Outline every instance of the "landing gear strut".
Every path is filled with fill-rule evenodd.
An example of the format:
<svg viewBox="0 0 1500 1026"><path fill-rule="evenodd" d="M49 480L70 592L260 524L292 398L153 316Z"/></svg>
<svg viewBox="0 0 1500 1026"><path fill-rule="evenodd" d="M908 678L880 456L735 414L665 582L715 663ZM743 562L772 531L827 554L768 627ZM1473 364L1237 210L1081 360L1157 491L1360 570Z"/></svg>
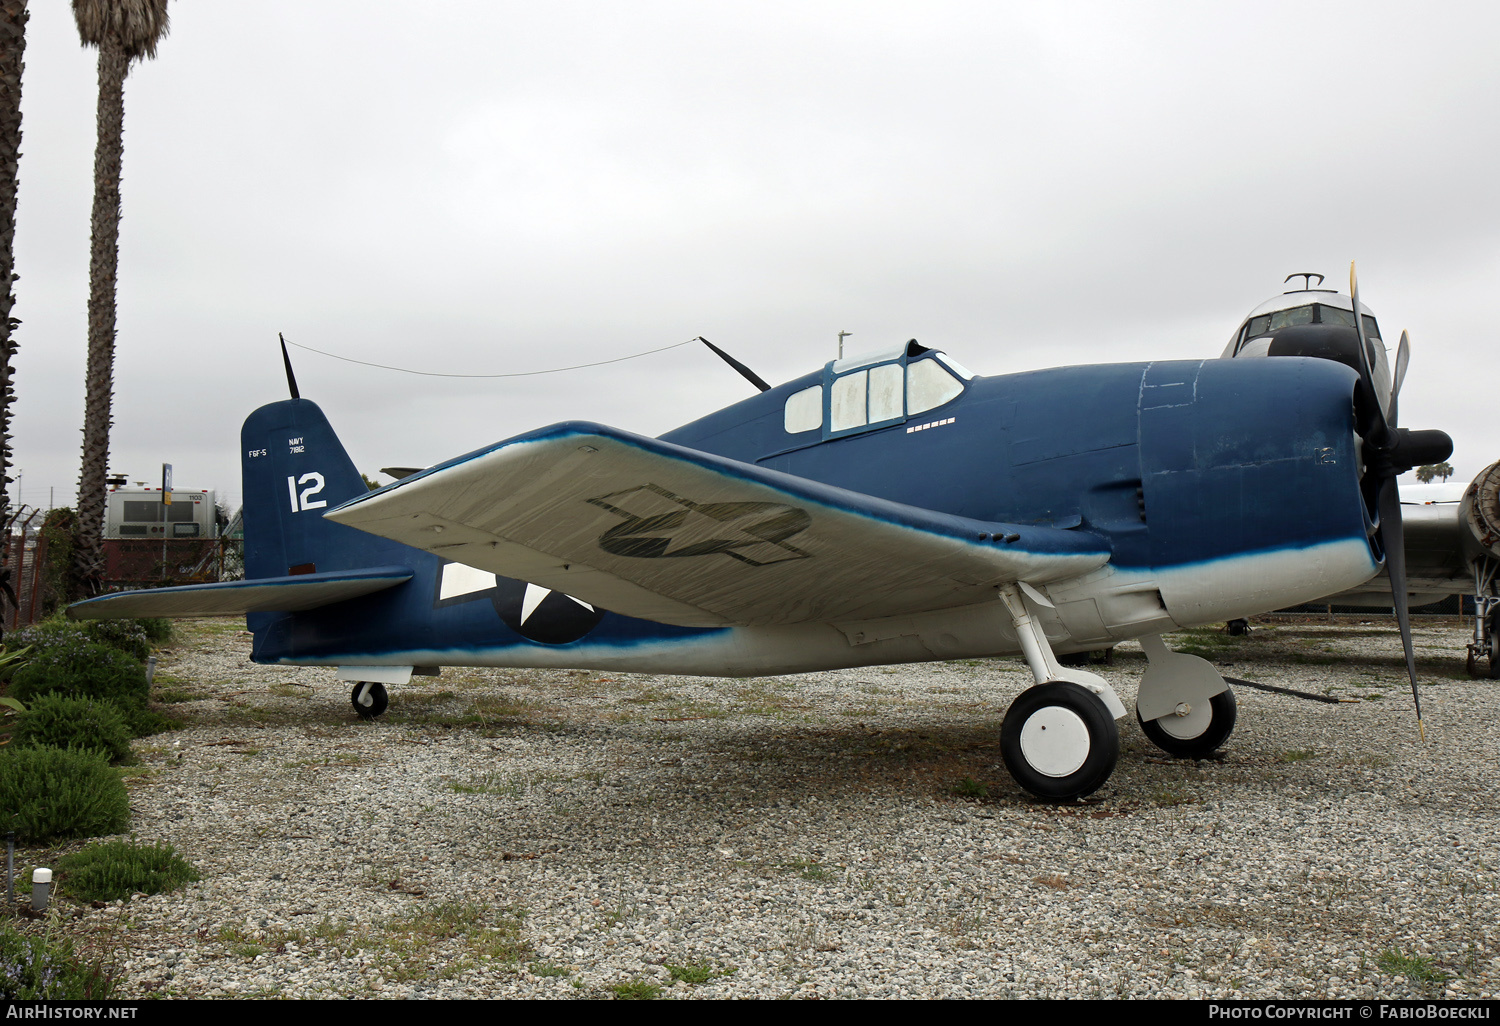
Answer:
<svg viewBox="0 0 1500 1026"><path fill-rule="evenodd" d="M362 719L372 720L382 714L388 708L389 700L387 691L383 684L376 682L356 682L351 695L351 701L355 711Z"/></svg>
<svg viewBox="0 0 1500 1026"><path fill-rule="evenodd" d="M1158 635L1138 639L1150 662L1139 686L1136 714L1145 736L1165 752L1177 758L1204 758L1219 748L1230 736L1237 720L1237 703L1226 682L1212 665L1200 657L1170 651Z"/></svg>
<svg viewBox="0 0 1500 1026"><path fill-rule="evenodd" d="M1481 599L1481 607L1476 616L1475 639L1468 647L1467 670L1470 676L1500 679L1500 599ZM1487 661L1487 669L1480 664Z"/></svg>
<svg viewBox="0 0 1500 1026"><path fill-rule="evenodd" d="M1009 614L1036 685L1023 692L1011 705L1001 727L1001 750L1005 765L1019 785L1041 799L1058 802L1074 801L1095 792L1106 782L1114 769L1120 752L1116 720L1125 714L1125 708L1106 680L1088 671L1061 665L1027 604L1050 605L1044 596L1029 586L1013 584L1000 587L999 596Z"/></svg>

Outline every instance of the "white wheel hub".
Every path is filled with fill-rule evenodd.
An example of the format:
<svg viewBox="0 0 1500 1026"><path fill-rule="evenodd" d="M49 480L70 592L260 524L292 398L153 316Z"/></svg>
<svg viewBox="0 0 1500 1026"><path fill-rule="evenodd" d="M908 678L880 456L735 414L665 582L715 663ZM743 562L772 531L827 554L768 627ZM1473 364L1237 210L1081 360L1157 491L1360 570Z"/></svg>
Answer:
<svg viewBox="0 0 1500 1026"><path fill-rule="evenodd" d="M1210 700L1203 700L1192 706L1186 716L1173 713L1158 718L1155 722L1165 733L1179 740L1191 740L1200 736L1208 729L1212 721L1212 709Z"/></svg>
<svg viewBox="0 0 1500 1026"><path fill-rule="evenodd" d="M1080 716L1071 710L1060 706L1048 706L1040 709L1028 717L1020 732L1020 747L1026 762L1039 773L1046 776L1059 778L1068 776L1081 768L1090 754L1091 742L1088 728Z"/></svg>

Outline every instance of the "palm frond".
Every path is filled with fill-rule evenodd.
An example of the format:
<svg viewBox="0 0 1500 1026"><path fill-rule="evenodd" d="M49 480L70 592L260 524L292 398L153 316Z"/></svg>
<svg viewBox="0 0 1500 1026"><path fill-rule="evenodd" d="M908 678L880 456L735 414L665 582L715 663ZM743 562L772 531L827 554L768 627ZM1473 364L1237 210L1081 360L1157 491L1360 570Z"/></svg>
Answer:
<svg viewBox="0 0 1500 1026"><path fill-rule="evenodd" d="M99 48L109 44L118 45L129 59L155 58L157 44L169 31L167 0L72 0L72 7L82 44Z"/></svg>

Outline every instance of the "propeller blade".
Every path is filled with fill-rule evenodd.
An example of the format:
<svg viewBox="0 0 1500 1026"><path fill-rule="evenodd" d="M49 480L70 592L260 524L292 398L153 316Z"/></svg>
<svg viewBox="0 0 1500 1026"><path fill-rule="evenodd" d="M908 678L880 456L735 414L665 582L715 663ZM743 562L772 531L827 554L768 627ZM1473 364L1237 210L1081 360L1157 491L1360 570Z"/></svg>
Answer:
<svg viewBox="0 0 1500 1026"><path fill-rule="evenodd" d="M1387 568L1416 712L1420 739L1425 741L1425 732L1421 713L1409 616L1403 529L1399 495L1395 475L1389 475L1381 481L1378 503L1381 541L1385 554Z"/></svg>
<svg viewBox="0 0 1500 1026"><path fill-rule="evenodd" d="M1361 375L1367 394L1375 398L1375 421L1379 435L1375 440L1378 447L1385 448L1390 445L1391 431L1390 425L1381 410L1374 384L1371 347L1363 326L1358 295L1355 263L1351 260L1350 275L1350 291L1354 324L1357 333Z"/></svg>
<svg viewBox="0 0 1500 1026"><path fill-rule="evenodd" d="M731 356L726 352L700 335L696 340L702 342L761 392L769 391L772 387L742 363Z"/></svg>
<svg viewBox="0 0 1500 1026"><path fill-rule="evenodd" d="M1409 337L1407 331L1403 330L1399 343L1393 375L1393 380L1388 419L1389 426L1394 430L1397 424L1397 406L1399 393L1405 376L1409 360Z"/></svg>

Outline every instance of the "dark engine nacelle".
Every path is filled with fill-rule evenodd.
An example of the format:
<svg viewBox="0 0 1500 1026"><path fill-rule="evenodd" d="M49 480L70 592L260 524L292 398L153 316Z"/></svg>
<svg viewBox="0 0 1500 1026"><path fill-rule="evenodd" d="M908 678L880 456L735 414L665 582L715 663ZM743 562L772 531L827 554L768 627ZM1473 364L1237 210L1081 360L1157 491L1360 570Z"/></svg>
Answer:
<svg viewBox="0 0 1500 1026"><path fill-rule="evenodd" d="M1484 557L1500 561L1500 461L1482 470L1467 489L1460 504L1459 517L1466 530L1463 538L1465 555L1471 561Z"/></svg>

